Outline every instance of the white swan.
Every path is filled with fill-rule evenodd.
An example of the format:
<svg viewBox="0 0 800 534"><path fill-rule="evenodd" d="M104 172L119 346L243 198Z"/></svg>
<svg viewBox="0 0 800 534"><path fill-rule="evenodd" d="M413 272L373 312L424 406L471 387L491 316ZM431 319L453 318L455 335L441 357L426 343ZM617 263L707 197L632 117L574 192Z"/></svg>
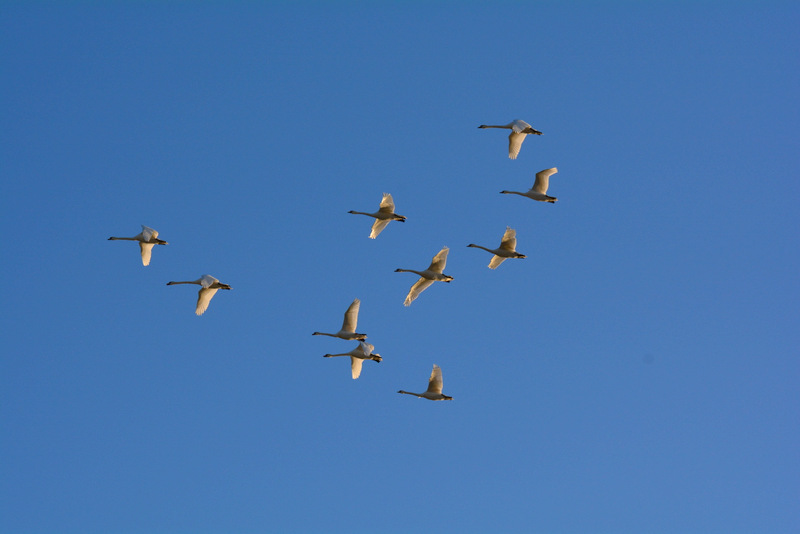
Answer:
<svg viewBox="0 0 800 534"><path fill-rule="evenodd" d="M142 225L142 232L133 237L109 237L108 240L127 240L138 241L140 246L142 262L143 266L148 266L150 263L152 250L155 245L167 245L167 242L158 238L158 232L152 228Z"/></svg>
<svg viewBox="0 0 800 534"><path fill-rule="evenodd" d="M512 131L509 135L509 159L516 159L519 153L522 144L528 134L542 135L542 132L531 127L531 125L524 121L517 119L506 125L481 125L477 128L494 128L511 129Z"/></svg>
<svg viewBox="0 0 800 534"><path fill-rule="evenodd" d="M538 201L553 203L557 202L557 198L549 196L546 193L549 186L549 177L558 172L557 167L543 170L537 173L533 186L528 192L506 191L501 191L502 194L517 194Z"/></svg>
<svg viewBox="0 0 800 534"><path fill-rule="evenodd" d="M219 289L228 290L232 289L230 285L218 282L220 281L207 273L197 280L193 281L170 281L165 285L192 284L202 285L199 291L195 314L199 316L203 314L207 309L212 298Z"/></svg>
<svg viewBox="0 0 800 534"><path fill-rule="evenodd" d="M361 212L352 210L347 212L353 214L360 214L375 218L376 220L373 224L369 237L374 240L388 224L393 220L405 222L407 217L394 213L395 206L391 194L383 193L383 195L378 212L372 213Z"/></svg>
<svg viewBox="0 0 800 534"><path fill-rule="evenodd" d="M347 353L335 354L326 354L322 357L330 358L328 357L349 356L351 359L351 374L353 379L359 378L362 368L363 360L368 359L380 362L382 361L382 357L378 353L373 353L374 347L372 344L366 343L363 341L359 341L359 345L354 349Z"/></svg>
<svg viewBox="0 0 800 534"><path fill-rule="evenodd" d="M449 247L444 247L440 252L435 255L428 269L421 271L406 269L396 269L395 272L411 272L417 274L421 277L411 288L404 302L404 306L409 306L419 295L423 291L436 281L451 282L453 277L442 273L446 263Z"/></svg>
<svg viewBox="0 0 800 534"><path fill-rule="evenodd" d="M345 314L342 329L338 332L334 334L321 332L315 332L311 335L324 335L347 340L364 340L368 337L364 334L355 333L357 327L358 315L360 307L360 301L357 297L348 308Z"/></svg>
<svg viewBox="0 0 800 534"><path fill-rule="evenodd" d="M524 254L519 253L515 251L516 243L516 231L508 226L501 241L500 247L496 249L491 249L475 244L470 244L466 246L469 247L480 248L494 254L494 255L488 266L491 269L496 269L506 258L527 258Z"/></svg>
<svg viewBox="0 0 800 534"><path fill-rule="evenodd" d="M399 390L398 393L412 395L423 398L436 401L441 400L452 400L454 397L443 395L442 392L443 386L442 373L441 368L434 363L432 372L430 376L428 387L424 393L416 393Z"/></svg>

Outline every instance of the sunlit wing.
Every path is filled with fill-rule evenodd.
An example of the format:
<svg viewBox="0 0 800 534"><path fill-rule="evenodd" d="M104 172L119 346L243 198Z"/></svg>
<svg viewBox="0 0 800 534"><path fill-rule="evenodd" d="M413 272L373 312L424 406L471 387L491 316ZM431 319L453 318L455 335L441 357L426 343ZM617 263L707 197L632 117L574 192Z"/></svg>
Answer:
<svg viewBox="0 0 800 534"><path fill-rule="evenodd" d="M142 225L142 235L145 241L151 241L158 237L158 232L152 228Z"/></svg>
<svg viewBox="0 0 800 534"><path fill-rule="evenodd" d="M443 384L441 368L437 365L434 364L430 378L428 387L426 392L432 393L441 394L443 388Z"/></svg>
<svg viewBox="0 0 800 534"><path fill-rule="evenodd" d="M423 291L435 282L421 277L411 288L404 302L404 306L409 306L419 295Z"/></svg>
<svg viewBox="0 0 800 534"><path fill-rule="evenodd" d="M508 226L501 241L500 248L506 250L510 251L514 251L516 247L516 232Z"/></svg>
<svg viewBox="0 0 800 534"><path fill-rule="evenodd" d="M379 211L386 213L394 213L395 206L391 194L384 193L380 205Z"/></svg>
<svg viewBox="0 0 800 534"><path fill-rule="evenodd" d="M371 232L369 236L370 238L375 239L390 222L391 221L387 219L383 220L379 219L376 219L372 226Z"/></svg>
<svg viewBox="0 0 800 534"><path fill-rule="evenodd" d="M363 360L355 357L351 357L351 368L352 378L355 379L359 378L362 368Z"/></svg>
<svg viewBox="0 0 800 534"><path fill-rule="evenodd" d="M216 293L219 290L215 288L203 288L199 291L197 304L196 309L196 315L202 315L207 309L212 298Z"/></svg>
<svg viewBox="0 0 800 534"><path fill-rule="evenodd" d="M355 332L357 325L358 317L360 306L360 299L355 299L351 305L350 305L345 314L343 323L342 330L346 332Z"/></svg>
<svg viewBox="0 0 800 534"><path fill-rule="evenodd" d="M537 173L534 184L532 189L537 192L545 195L549 186L549 177L557 172L556 167L544 170Z"/></svg>
<svg viewBox="0 0 800 534"><path fill-rule="evenodd" d="M374 345L363 341L359 341L359 345L356 350L357 350L366 357L370 356L374 349Z"/></svg>
<svg viewBox="0 0 800 534"><path fill-rule="evenodd" d="M449 247L444 247L433 259L428 269L428 270L442 274L446 265L447 257L449 251Z"/></svg>
<svg viewBox="0 0 800 534"><path fill-rule="evenodd" d="M507 259L507 258L495 255L494 255L488 266L491 269L495 269Z"/></svg>
<svg viewBox="0 0 800 534"><path fill-rule="evenodd" d="M208 288L212 285L219 282L219 280L210 275L203 275L200 280L201 286L204 288Z"/></svg>
<svg viewBox="0 0 800 534"><path fill-rule="evenodd" d="M527 134L514 131L509 135L509 159L516 159L520 151L523 142Z"/></svg>
<svg viewBox="0 0 800 534"><path fill-rule="evenodd" d="M150 263L151 259L152 250L155 244L153 243L149 243L139 242L141 252L142 264L147 267Z"/></svg>

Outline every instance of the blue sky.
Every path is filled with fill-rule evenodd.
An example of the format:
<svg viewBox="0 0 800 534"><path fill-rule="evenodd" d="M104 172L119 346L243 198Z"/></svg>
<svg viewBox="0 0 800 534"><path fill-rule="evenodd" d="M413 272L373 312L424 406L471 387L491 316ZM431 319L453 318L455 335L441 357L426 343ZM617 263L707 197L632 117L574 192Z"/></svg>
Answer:
<svg viewBox="0 0 800 534"><path fill-rule="evenodd" d="M790 2L639 2L367 3L4 2L0 7L2 218L6 230L0 397L0 531L12 533L79 532L288 532L784 533L800 531L798 271L799 119L798 4ZM383 357L352 380L347 362L321 355L351 350L355 343L310 335L314 331L337 331L348 304L361 298L359 326ZM394 268L424 269L443 245L451 248L446 270L455 281L430 287L407 309L401 304L415 278ZM234 288L216 295L205 315L194 316L196 287L165 287L169 280L193 280L208 272ZM372 221L347 210L374 211L384 191L391 193L406 223L393 223L374 241L367 238ZM476 127L525 119L545 135L526 139L518 160L507 159L507 132ZM490 255L465 245L497 246L507 225L516 229L521 259L487 270ZM549 191L559 202L540 203L498 192L530 188L536 171L557 166ZM168 241L143 268L136 244L106 238L137 234L144 223ZM450 402L435 403L395 393L423 390L433 363L441 365Z"/></svg>

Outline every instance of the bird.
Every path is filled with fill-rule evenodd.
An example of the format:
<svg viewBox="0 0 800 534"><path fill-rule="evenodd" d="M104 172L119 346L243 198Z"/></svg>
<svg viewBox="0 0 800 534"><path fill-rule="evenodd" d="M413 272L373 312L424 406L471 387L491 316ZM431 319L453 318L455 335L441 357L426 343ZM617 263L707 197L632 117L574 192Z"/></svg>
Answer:
<svg viewBox="0 0 800 534"><path fill-rule="evenodd" d="M165 285L192 284L196 284L202 286L198 294L198 298L195 312L197 316L202 315L207 309L211 300L219 289L228 290L232 289L230 285L222 283L211 275L206 274L201 276L198 280L190 281L170 281Z"/></svg>
<svg viewBox="0 0 800 534"><path fill-rule="evenodd" d="M321 332L315 332L311 335L324 335L347 340L364 340L368 337L364 334L356 333L357 324L360 305L360 301L357 297L348 308L345 313L342 327L340 331L334 334Z"/></svg>
<svg viewBox="0 0 800 534"><path fill-rule="evenodd" d="M398 393L412 395L434 401L445 400L452 400L454 397L443 395L442 392L443 386L442 373L441 368L434 363L427 390L423 393L415 393L402 390L399 390Z"/></svg>
<svg viewBox="0 0 800 534"><path fill-rule="evenodd" d="M441 251L434 256L430 265L425 271L420 271L396 268L395 272L411 272L417 274L421 277L411 288L404 302L404 306L409 306L418 297L420 293L426 289L436 281L451 282L453 277L442 273L446 264L449 248L444 246Z"/></svg>
<svg viewBox="0 0 800 534"><path fill-rule="evenodd" d="M542 132L532 128L530 124L520 119L517 119L506 125L481 125L477 128L496 128L511 129L512 131L509 135L509 159L516 159L519 153L522 144L528 134L542 135Z"/></svg>
<svg viewBox="0 0 800 534"><path fill-rule="evenodd" d="M394 220L404 222L407 218L394 212L395 206L391 194L387 193L383 193L383 195L378 212L372 213L362 212L351 210L347 213L356 214L360 214L375 218L369 237L374 240L388 224Z"/></svg>
<svg viewBox="0 0 800 534"><path fill-rule="evenodd" d="M159 234L155 229L142 225L142 232L133 237L109 237L108 240L125 240L138 241L140 246L142 262L143 266L149 266L151 259L151 255L154 245L167 245L168 242L157 238Z"/></svg>
<svg viewBox="0 0 800 534"><path fill-rule="evenodd" d="M516 232L508 226L501 240L500 248L495 249L491 249L475 244L470 244L466 247L480 248L494 254L488 266L491 269L495 269L508 258L518 258L525 259L526 255L516 252Z"/></svg>
<svg viewBox="0 0 800 534"><path fill-rule="evenodd" d="M546 169L537 173L533 186L528 192L506 191L501 191L502 194L515 194L527 197L537 201L553 203L557 201L557 197L551 197L546 194L549 184L549 177L558 172L557 167Z"/></svg>
<svg viewBox="0 0 800 534"><path fill-rule="evenodd" d="M352 379L356 379L360 376L362 368L363 360L368 359L378 362L382 361L381 354L373 353L374 347L372 344L366 343L363 341L359 341L359 345L354 349L347 353L335 354L326 354L322 357L330 358L328 357L349 356L351 360L351 371Z"/></svg>

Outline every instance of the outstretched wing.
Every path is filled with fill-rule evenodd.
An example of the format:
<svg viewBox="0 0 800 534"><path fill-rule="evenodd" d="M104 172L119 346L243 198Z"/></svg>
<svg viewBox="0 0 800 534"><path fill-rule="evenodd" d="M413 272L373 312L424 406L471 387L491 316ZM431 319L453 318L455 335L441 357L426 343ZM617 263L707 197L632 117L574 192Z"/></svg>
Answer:
<svg viewBox="0 0 800 534"><path fill-rule="evenodd" d="M217 288L204 288L199 291L197 303L196 308L196 315L200 316L206 311L212 298L218 290Z"/></svg>
<svg viewBox="0 0 800 534"><path fill-rule="evenodd" d="M516 232L508 226L501 241L500 248L506 250L511 251L515 251L516 245Z"/></svg>
<svg viewBox="0 0 800 534"><path fill-rule="evenodd" d="M527 134L518 132L513 130L509 137L509 159L516 159L520 151L523 142Z"/></svg>
<svg viewBox="0 0 800 534"><path fill-rule="evenodd" d="M152 250L155 244L151 243L139 242L141 252L142 264L147 267L150 263Z"/></svg>
<svg viewBox="0 0 800 534"><path fill-rule="evenodd" d="M537 173L534 184L532 188L535 191L544 195L546 193L549 186L549 177L554 174L558 172L556 167L551 168L543 170Z"/></svg>
<svg viewBox="0 0 800 534"><path fill-rule="evenodd" d="M216 283L219 283L219 280L214 277L210 275L206 274L201 277L200 281L200 285L204 288L208 288Z"/></svg>
<svg viewBox="0 0 800 534"><path fill-rule="evenodd" d="M373 224L371 232L369 236L370 238L375 239L388 224L389 224L390 220L388 219L376 219Z"/></svg>
<svg viewBox="0 0 800 534"><path fill-rule="evenodd" d="M434 363L427 390L428 393L442 394L443 384L441 368Z"/></svg>
<svg viewBox="0 0 800 534"><path fill-rule="evenodd" d="M142 225L142 230L141 234L145 241L151 241L158 237L158 233L155 229Z"/></svg>
<svg viewBox="0 0 800 534"><path fill-rule="evenodd" d="M441 274L446 266L447 256L449 252L449 247L444 247L435 257L434 255L432 262L429 267L428 270Z"/></svg>
<svg viewBox="0 0 800 534"><path fill-rule="evenodd" d="M433 280L428 280L421 277L411 288L404 302L404 306L409 306L419 295L423 291L433 284Z"/></svg>
<svg viewBox="0 0 800 534"><path fill-rule="evenodd" d="M359 378L362 368L363 360L355 357L351 356L351 368L352 378L355 379Z"/></svg>
<svg viewBox="0 0 800 534"><path fill-rule="evenodd" d="M385 213L394 213L395 206L391 194L383 193L382 202L381 200L379 211Z"/></svg>
<svg viewBox="0 0 800 534"><path fill-rule="evenodd" d="M507 259L507 258L495 255L494 255L488 266L491 269L495 269Z"/></svg>
<svg viewBox="0 0 800 534"><path fill-rule="evenodd" d="M358 317L360 306L360 301L357 297L348 308L344 316L342 331L349 332L355 332L357 325Z"/></svg>

